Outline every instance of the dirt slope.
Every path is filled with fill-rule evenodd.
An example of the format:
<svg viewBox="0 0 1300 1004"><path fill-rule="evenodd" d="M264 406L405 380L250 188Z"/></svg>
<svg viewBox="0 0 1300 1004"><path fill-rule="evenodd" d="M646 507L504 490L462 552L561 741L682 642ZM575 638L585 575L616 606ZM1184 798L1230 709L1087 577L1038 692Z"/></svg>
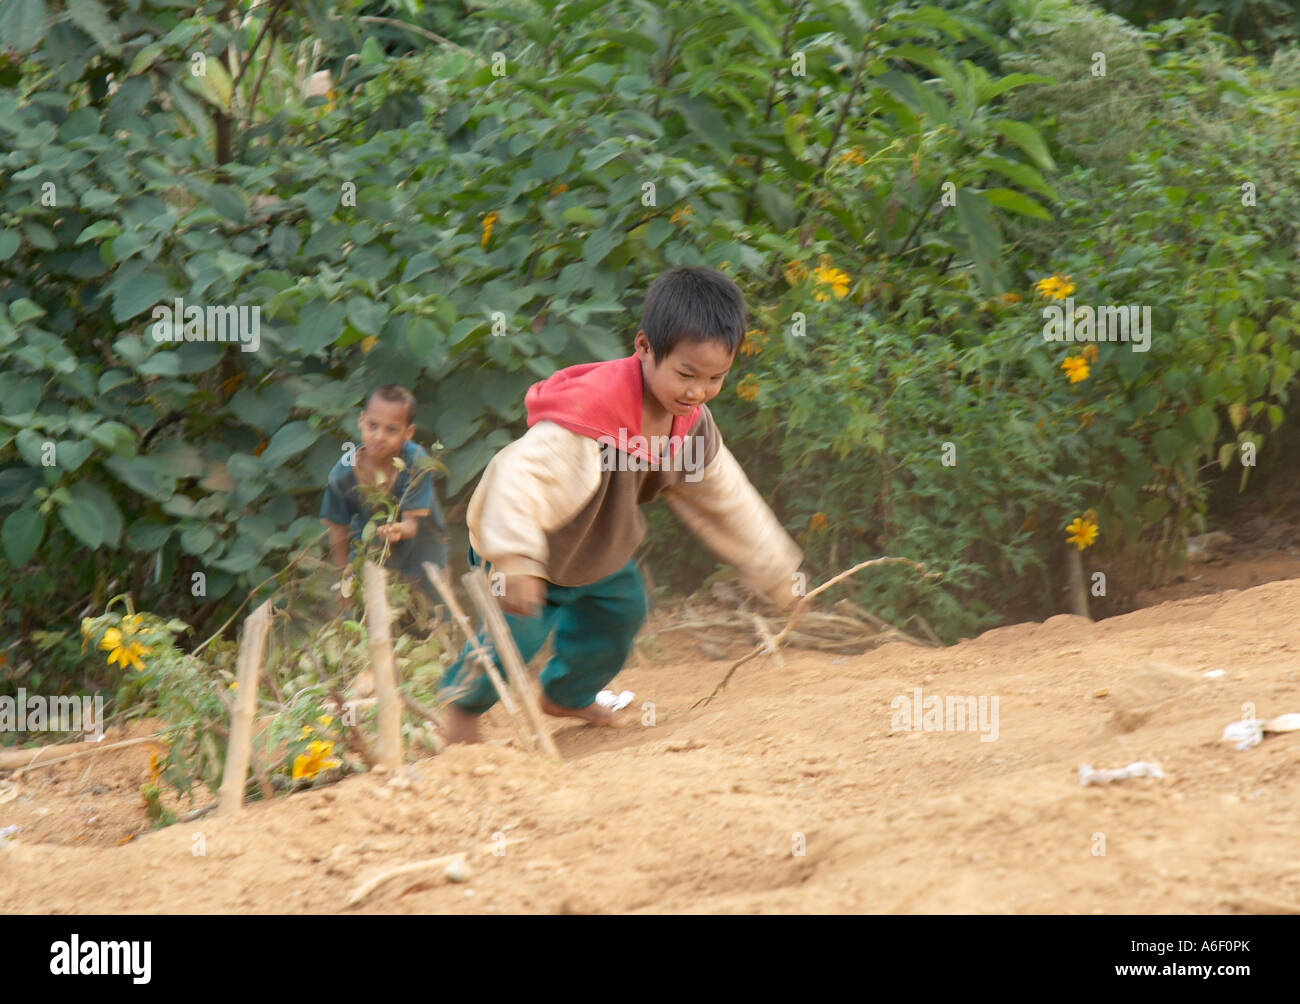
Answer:
<svg viewBox="0 0 1300 1004"><path fill-rule="evenodd" d="M0 823L25 826L0 852L0 899L6 912L335 912L359 883L388 867L506 839L504 854L472 858L470 881L397 880L373 893L358 909L402 913L447 912L1300 912L1295 806L1300 795L1300 732L1278 735L1243 753L1218 736L1252 701L1260 718L1300 710L1300 579L1167 603L1095 624L1070 616L997 629L944 651L893 644L858 658L794 651L783 669L751 662L711 706L689 709L721 676L729 663L680 661L629 668L614 684L638 693L624 729L602 730L554 722L563 764L549 764L504 744L459 748L409 766L395 784L373 774L246 809L239 817L181 824L114 846L142 817L136 790L148 772L148 747L136 747L30 774L0 811ZM983 742L979 731L891 731L894 697L911 703L917 686L923 695L997 698L997 739ZM1158 760L1168 776L1080 788L1078 765L1113 769L1137 760ZM642 701L655 704L656 725L640 724ZM499 720L484 731L500 741L507 735Z"/></svg>

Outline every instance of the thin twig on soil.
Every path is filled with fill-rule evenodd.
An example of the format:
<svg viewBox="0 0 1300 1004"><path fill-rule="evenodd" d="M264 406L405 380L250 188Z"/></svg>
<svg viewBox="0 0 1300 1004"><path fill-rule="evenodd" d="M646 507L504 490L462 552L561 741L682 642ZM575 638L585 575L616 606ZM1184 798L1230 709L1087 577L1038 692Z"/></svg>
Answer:
<svg viewBox="0 0 1300 1004"><path fill-rule="evenodd" d="M910 559L885 556L863 562L837 574L799 599L782 631L772 639L771 651L775 652L790 633L801 617L807 604L818 594L865 568L883 564L905 564L915 569L925 578L941 578L941 573L927 571L923 565ZM726 685L736 670L742 665L766 651L770 646L760 644L749 653L734 663L712 693L694 704L693 708L708 704Z"/></svg>

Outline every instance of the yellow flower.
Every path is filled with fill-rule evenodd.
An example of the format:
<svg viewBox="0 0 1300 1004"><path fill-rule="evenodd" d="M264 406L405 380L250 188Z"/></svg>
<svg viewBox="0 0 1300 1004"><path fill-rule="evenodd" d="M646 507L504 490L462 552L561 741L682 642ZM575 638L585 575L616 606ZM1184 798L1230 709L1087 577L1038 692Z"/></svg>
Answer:
<svg viewBox="0 0 1300 1004"><path fill-rule="evenodd" d="M132 614L123 618L122 623L127 630L128 634L135 632L139 627L143 615L137 614Z"/></svg>
<svg viewBox="0 0 1300 1004"><path fill-rule="evenodd" d="M815 281L820 285L829 286L831 294L836 298L842 298L848 294L851 281L849 275L841 270L823 264L815 269ZM832 298L820 289L814 292L814 299L824 302Z"/></svg>
<svg viewBox="0 0 1300 1004"><path fill-rule="evenodd" d="M1039 293L1050 299L1064 299L1073 293L1077 287L1071 282L1069 277L1057 274L1044 278L1035 283L1035 287Z"/></svg>
<svg viewBox="0 0 1300 1004"><path fill-rule="evenodd" d="M157 783L161 772L161 766L156 749L150 751L150 763L151 781Z"/></svg>
<svg viewBox="0 0 1300 1004"><path fill-rule="evenodd" d="M238 681L232 681L229 686L229 690L236 691L238 687Z"/></svg>
<svg viewBox="0 0 1300 1004"><path fill-rule="evenodd" d="M1073 543L1080 551L1092 545L1098 536L1098 528L1091 510L1082 517L1074 519L1067 527L1067 543Z"/></svg>
<svg viewBox="0 0 1300 1004"><path fill-rule="evenodd" d="M307 752L295 758L292 768L292 779L312 779L323 770L340 766L340 760L330 758L334 744L321 741L314 741L309 744Z"/></svg>
<svg viewBox="0 0 1300 1004"><path fill-rule="evenodd" d="M815 533L824 532L828 525L828 520L825 514L821 512L815 512L810 520L810 531Z"/></svg>
<svg viewBox="0 0 1300 1004"><path fill-rule="evenodd" d="M843 152L839 158L842 163L850 162L859 165L867 162L867 158L859 151L855 149L850 149Z"/></svg>
<svg viewBox="0 0 1300 1004"><path fill-rule="evenodd" d="M483 234L482 232L481 246L486 247L490 239L495 222L499 219L499 214L494 211L487 213L482 222Z"/></svg>
<svg viewBox="0 0 1300 1004"><path fill-rule="evenodd" d="M759 383L756 377L751 373L743 378L737 385L737 393L742 400L751 401L755 400L759 392Z"/></svg>
<svg viewBox="0 0 1300 1004"><path fill-rule="evenodd" d="M1081 356L1069 356L1061 364L1061 368L1066 371L1071 384L1079 382L1088 378L1090 370L1087 361Z"/></svg>
<svg viewBox="0 0 1300 1004"><path fill-rule="evenodd" d="M799 262L790 262L785 266L784 271L786 277L789 285L793 286L797 285L807 277L808 271L805 265Z"/></svg>
<svg viewBox="0 0 1300 1004"><path fill-rule="evenodd" d="M559 183L551 187L548 194L553 195L557 195L568 190L567 184Z"/></svg>
<svg viewBox="0 0 1300 1004"><path fill-rule="evenodd" d="M745 339L740 348L741 353L745 355L755 355L759 354L763 346L767 344L768 338L765 332L759 329L753 329L745 332Z"/></svg>
<svg viewBox="0 0 1300 1004"><path fill-rule="evenodd" d="M1014 292L1008 292L1000 295L1000 302L1004 305L1008 306L1016 303L1021 302L1021 296Z"/></svg>
<svg viewBox="0 0 1300 1004"><path fill-rule="evenodd" d="M673 212L670 217L670 222L674 224L679 224L685 221L685 218L693 212L693 208L690 204L686 204Z"/></svg>
<svg viewBox="0 0 1300 1004"><path fill-rule="evenodd" d="M109 651L108 665L118 664L121 668L125 669L130 665L137 669L143 669L144 665L139 656L151 653L151 647L141 645L137 642L123 643L121 634L116 628L109 628L100 644L101 649Z"/></svg>
<svg viewBox="0 0 1300 1004"><path fill-rule="evenodd" d="M1094 344L1089 344L1084 347L1081 353L1085 360L1091 363L1095 363L1098 357L1098 347Z"/></svg>
<svg viewBox="0 0 1300 1004"><path fill-rule="evenodd" d="M333 721L333 717L328 715L322 715L316 719L316 723L323 728L327 728Z"/></svg>

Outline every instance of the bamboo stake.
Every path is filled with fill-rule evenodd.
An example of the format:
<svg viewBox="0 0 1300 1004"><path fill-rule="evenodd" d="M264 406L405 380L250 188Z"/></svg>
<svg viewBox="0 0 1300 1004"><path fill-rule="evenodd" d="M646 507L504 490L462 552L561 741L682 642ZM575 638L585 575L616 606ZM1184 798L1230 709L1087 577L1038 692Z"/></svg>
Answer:
<svg viewBox="0 0 1300 1004"><path fill-rule="evenodd" d="M462 579L478 609L493 641L498 655L522 704L535 733L537 746L543 753L560 760L560 755L544 722L537 695L535 682L528 673L506 621L491 592L486 576L481 568L473 568Z"/></svg>
<svg viewBox="0 0 1300 1004"><path fill-rule="evenodd" d="M467 638L474 656L482 670L486 673L503 706L506 710L521 744L526 748L530 745L529 731L512 697L491 656L479 642L476 632L447 581L438 566L426 561L423 565L427 577L441 596L453 618Z"/></svg>
<svg viewBox="0 0 1300 1004"><path fill-rule="evenodd" d="M246 619L238 659L236 679L237 692L234 704L223 780L218 792L219 814L223 815L239 811L242 807L246 780L251 755L252 730L259 676L270 626L271 601L267 600Z"/></svg>
<svg viewBox="0 0 1300 1004"><path fill-rule="evenodd" d="M366 562L364 570L365 601L370 653L378 711L379 737L375 752L376 764L394 772L403 764L403 754L401 732L401 703L397 688L390 625L390 614L386 591L386 577L383 569L373 562Z"/></svg>

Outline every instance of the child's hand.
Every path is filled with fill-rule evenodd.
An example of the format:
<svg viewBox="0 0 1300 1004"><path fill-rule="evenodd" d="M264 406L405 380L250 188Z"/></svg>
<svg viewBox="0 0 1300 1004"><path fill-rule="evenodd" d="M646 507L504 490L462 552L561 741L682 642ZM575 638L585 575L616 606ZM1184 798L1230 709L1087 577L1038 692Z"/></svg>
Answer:
<svg viewBox="0 0 1300 1004"><path fill-rule="evenodd" d="M518 616L533 617L538 616L538 607L546 601L546 581L538 577L525 575L506 576L506 593L501 599L501 606L507 612Z"/></svg>
<svg viewBox="0 0 1300 1004"><path fill-rule="evenodd" d="M377 527L376 534L381 540L389 540L394 543L413 536L413 532L404 520L388 524L382 524Z"/></svg>

